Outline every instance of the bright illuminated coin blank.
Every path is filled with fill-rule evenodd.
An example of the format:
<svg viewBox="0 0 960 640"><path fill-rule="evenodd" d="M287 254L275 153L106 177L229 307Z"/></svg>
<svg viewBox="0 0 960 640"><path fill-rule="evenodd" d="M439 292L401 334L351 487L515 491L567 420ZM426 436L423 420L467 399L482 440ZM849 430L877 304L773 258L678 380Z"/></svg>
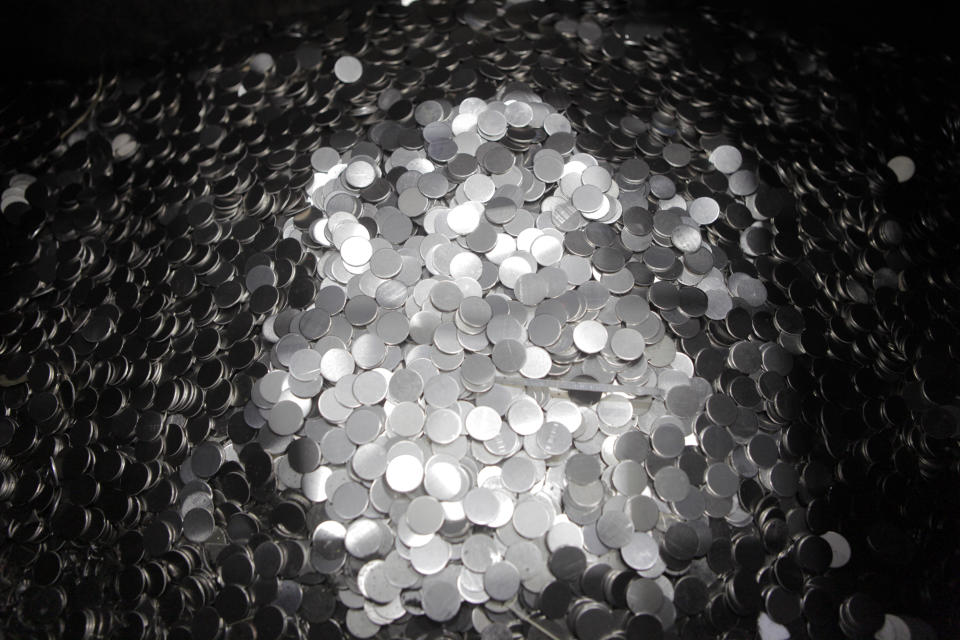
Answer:
<svg viewBox="0 0 960 640"><path fill-rule="evenodd" d="M480 132L491 139L499 139L505 134L507 126L507 121L505 115L492 109L488 109L478 114L477 119L477 127Z"/></svg>
<svg viewBox="0 0 960 640"><path fill-rule="evenodd" d="M463 184L463 190L469 200L477 202L487 202L493 197L496 187L493 181L489 176L482 174L474 174L468 178Z"/></svg>
<svg viewBox="0 0 960 640"><path fill-rule="evenodd" d="M633 416L633 406L631 402L624 397L611 395L611 396L604 398L597 404L597 414L602 423L611 427L621 427L627 425L631 420Z"/></svg>
<svg viewBox="0 0 960 640"><path fill-rule="evenodd" d="M395 491L402 493L408 493L419 487L423 479L423 465L419 459L411 455L399 455L388 462L385 476L388 485Z"/></svg>
<svg viewBox="0 0 960 640"><path fill-rule="evenodd" d="M516 505L512 520L515 530L522 536L529 539L538 539L545 535L553 523L553 515L548 507L538 500L527 500Z"/></svg>
<svg viewBox="0 0 960 640"><path fill-rule="evenodd" d="M256 384L264 400L270 403L275 403L279 401L282 391L286 388L287 380L287 376L285 372L281 371L270 371Z"/></svg>
<svg viewBox="0 0 960 640"><path fill-rule="evenodd" d="M759 185L759 179L756 173L750 170L742 169L733 173L728 180L728 188L733 195L742 196L750 195L756 191Z"/></svg>
<svg viewBox="0 0 960 640"><path fill-rule="evenodd" d="M721 172L725 174L731 174L737 171L740 167L742 163L742 154L737 148L729 145L720 145L713 150L709 156L709 161Z"/></svg>
<svg viewBox="0 0 960 640"><path fill-rule="evenodd" d="M355 398L364 405L373 405L378 403L386 397L387 389L387 381L385 377L377 371L367 371L357 376L352 385L352 391Z"/></svg>
<svg viewBox="0 0 960 640"><path fill-rule="evenodd" d="M479 329L485 327L492 317L492 311L489 304L485 299L475 296L464 298L458 310L458 315L466 324Z"/></svg>
<svg viewBox="0 0 960 640"><path fill-rule="evenodd" d="M464 485L464 477L458 465L451 461L443 461L433 462L437 457L433 457L426 467L423 484L428 494L439 500L452 500L460 494Z"/></svg>
<svg viewBox="0 0 960 640"><path fill-rule="evenodd" d="M372 256L373 250L370 241L365 238L359 237L352 237L345 240L340 247L340 254L345 264L355 267L360 267L366 265Z"/></svg>
<svg viewBox="0 0 960 640"><path fill-rule="evenodd" d="M376 178L376 168L368 162L360 160L350 162L343 174L349 186L355 189L363 189L371 185Z"/></svg>
<svg viewBox="0 0 960 640"><path fill-rule="evenodd" d="M530 435L536 433L543 424L543 411L534 399L529 396L521 396L511 405L507 413L507 421L512 430L519 435Z"/></svg>
<svg viewBox="0 0 960 640"><path fill-rule="evenodd" d="M385 604L397 597L401 590L390 583L387 571L386 563L382 560L377 559L368 562L357 571L357 585L362 595L378 603Z"/></svg>
<svg viewBox="0 0 960 640"><path fill-rule="evenodd" d="M627 544L620 548L621 557L627 565L636 570L641 571L651 569L660 557L657 543L652 536L644 532L636 532L631 535L630 540Z"/></svg>
<svg viewBox="0 0 960 640"><path fill-rule="evenodd" d="M454 232L460 235L466 235L476 230L479 224L483 210L482 204L470 201L453 207L448 213L446 217L447 226Z"/></svg>
<svg viewBox="0 0 960 640"><path fill-rule="evenodd" d="M442 505L436 498L429 496L420 496L411 501L407 507L406 516L408 526L416 533L424 535L436 533L444 523L444 513Z"/></svg>
<svg viewBox="0 0 960 640"><path fill-rule="evenodd" d="M312 502L323 502L327 500L326 486L326 482L332 474L332 470L322 466L315 470L302 476L300 490L303 495Z"/></svg>
<svg viewBox="0 0 960 640"><path fill-rule="evenodd" d="M457 587L465 601L472 604L482 604L489 601L489 596L483 588L483 574L471 571L465 568L459 572L457 580Z"/></svg>
<svg viewBox="0 0 960 640"><path fill-rule="evenodd" d="M464 511L467 518L476 525L487 525L495 519L499 510L499 503L497 497L491 490L481 487L477 487L470 490L465 497L463 503Z"/></svg>
<svg viewBox="0 0 960 640"><path fill-rule="evenodd" d="M438 444L448 444L454 441L460 436L462 428L461 421L459 414L449 409L438 409L428 415L424 427L424 431L430 440Z"/></svg>
<svg viewBox="0 0 960 640"><path fill-rule="evenodd" d="M535 346L529 346L525 348L526 354L526 359L519 371L524 377L532 379L540 379L546 377L552 368L553 364L551 356L545 349Z"/></svg>
<svg viewBox="0 0 960 640"><path fill-rule="evenodd" d="M344 620L346 628L351 635L363 640L372 638L380 632L381 627L368 615L362 609L348 609Z"/></svg>
<svg viewBox="0 0 960 640"><path fill-rule="evenodd" d="M535 154L534 158L533 173L540 180L546 183L556 182L562 178L564 166L563 157L557 152L551 149L542 149Z"/></svg>
<svg viewBox="0 0 960 640"><path fill-rule="evenodd" d="M557 113L551 113L544 117L543 127L545 132L551 136L557 133L570 133L572 129L570 122L563 114Z"/></svg>
<svg viewBox="0 0 960 640"><path fill-rule="evenodd" d="M325 173L337 165L340 161L340 155L336 150L330 147L322 147L311 153L311 164L314 170Z"/></svg>
<svg viewBox="0 0 960 640"><path fill-rule="evenodd" d="M612 177L606 169L598 165L593 165L584 169L581 175L581 179L583 183L592 185L603 191L609 190L612 184Z"/></svg>
<svg viewBox="0 0 960 640"><path fill-rule="evenodd" d="M432 407L442 408L451 406L456 403L460 391L460 387L454 376L447 374L440 374L431 379L424 391L424 399L427 404Z"/></svg>
<svg viewBox="0 0 960 640"><path fill-rule="evenodd" d="M493 493L498 502L498 509L497 514L488 526L495 528L499 528L504 526L509 523L514 513L515 506L513 497L506 491L499 489L494 489Z"/></svg>
<svg viewBox="0 0 960 640"><path fill-rule="evenodd" d="M336 348L332 348L325 352L321 359L321 372L324 378L332 382L336 382L345 376L353 373L355 362L353 357L350 352L344 349Z"/></svg>
<svg viewBox="0 0 960 640"><path fill-rule="evenodd" d="M446 567L450 559L451 553L450 545L441 536L432 536L431 540L422 546L410 549L410 562L414 569L422 575L433 575L438 573Z"/></svg>
<svg viewBox="0 0 960 640"><path fill-rule="evenodd" d="M313 531L311 538L311 548L312 552L326 559L333 559L342 554L344 550L344 543L347 529L342 523L332 520L328 520L318 524Z"/></svg>
<svg viewBox="0 0 960 640"><path fill-rule="evenodd" d="M297 380L308 382L317 380L321 375L321 364L322 354L313 349L307 348L296 351L291 357L289 363L289 369L291 376Z"/></svg>
<svg viewBox="0 0 960 640"><path fill-rule="evenodd" d="M552 402L548 407L547 410L546 420L552 422L557 422L563 425L572 434L578 431L583 421L583 416L576 405L572 402L568 400L560 400Z"/></svg>
<svg viewBox="0 0 960 640"><path fill-rule="evenodd" d="M828 531L820 536L831 546L832 556L830 566L832 568L838 568L843 566L849 562L852 552L849 542L840 534L834 531Z"/></svg>
<svg viewBox="0 0 960 640"><path fill-rule="evenodd" d="M343 56L337 60L334 66L334 73L338 80L344 83L353 83L357 81L361 78L363 71L362 63L356 58L352 56Z"/></svg>
<svg viewBox="0 0 960 640"><path fill-rule="evenodd" d="M898 182L902 183L911 179L915 173L916 167L914 161L906 156L900 155L892 158L887 162L887 166L894 172L897 178Z"/></svg>
<svg viewBox="0 0 960 640"><path fill-rule="evenodd" d="M595 481L584 485L573 483L568 483L566 493L570 498L572 503L582 508L591 508L599 506L604 496L604 488L602 482Z"/></svg>
<svg viewBox="0 0 960 640"><path fill-rule="evenodd" d="M522 580L529 581L540 575L547 573L546 563L540 547L536 544L527 540L522 540L517 542L512 542L504 554L504 558L518 569Z"/></svg>
<svg viewBox="0 0 960 640"><path fill-rule="evenodd" d="M503 285L512 289L521 275L533 273L534 267L524 258L520 256L511 256L502 261L499 268L499 277L500 281Z"/></svg>
<svg viewBox="0 0 960 640"><path fill-rule="evenodd" d="M378 277L383 279L392 278L398 275L402 269L403 263L402 257L398 252L391 248L383 248L374 252L371 257L370 266L371 272Z"/></svg>
<svg viewBox="0 0 960 640"><path fill-rule="evenodd" d="M137 141L129 133L121 133L113 138L111 145L114 156L120 159L124 159L128 158L134 154L138 147Z"/></svg>
<svg viewBox="0 0 960 640"><path fill-rule="evenodd" d="M473 534L465 540L461 548L461 561L468 570L480 573L484 573L491 565L500 560L502 556L496 540L490 536L481 534Z"/></svg>
<svg viewBox="0 0 960 640"><path fill-rule="evenodd" d="M578 323L575 327L573 333L574 344L583 352L589 354L598 353L605 347L607 340L607 332L605 327L600 322L589 320Z"/></svg>
<svg viewBox="0 0 960 640"><path fill-rule="evenodd" d="M584 537L582 528L578 525L574 523L561 521L553 525L547 533L546 542L548 549L552 552L564 546L570 546L581 548L584 542Z"/></svg>
<svg viewBox="0 0 960 640"><path fill-rule="evenodd" d="M597 536L604 545L613 549L617 549L621 548L630 542L633 532L633 524L629 516L622 511L610 510L601 515L596 524L596 528Z"/></svg>
<svg viewBox="0 0 960 640"><path fill-rule="evenodd" d="M388 385L388 393L390 400L397 403L410 402L416 402L420 397L423 391L423 380L419 374L410 369L399 369L392 374Z"/></svg>
<svg viewBox="0 0 960 640"><path fill-rule="evenodd" d="M600 189L593 185L585 184L579 187L573 192L571 200L574 206L580 211L586 213L590 213L598 211L604 203L604 194Z"/></svg>
<svg viewBox="0 0 960 640"><path fill-rule="evenodd" d="M382 476L385 471L387 463L387 457L385 449L378 443L371 442L358 447L351 461L351 467L359 478L370 481Z"/></svg>
<svg viewBox="0 0 960 640"><path fill-rule="evenodd" d="M514 295L517 300L528 307L535 307L541 303L549 294L548 282L542 277L536 274L532 273L520 275L517 279L514 288Z"/></svg>
<svg viewBox="0 0 960 640"><path fill-rule="evenodd" d="M719 204L711 197L704 196L694 199L688 206L688 215L697 223L703 225L711 224L719 218L720 210Z"/></svg>
<svg viewBox="0 0 960 640"><path fill-rule="evenodd" d="M387 424L390 429L395 435L403 437L413 437L418 436L424 424L425 416L424 411L417 403L411 402L403 402L394 406L387 419Z"/></svg>
<svg viewBox="0 0 960 640"><path fill-rule="evenodd" d="M681 224L676 227L671 234L671 242L676 248L685 253L691 253L696 251L702 246L702 237L699 230L687 225Z"/></svg>
<svg viewBox="0 0 960 640"><path fill-rule="evenodd" d="M705 314L709 319L718 320L724 319L733 307L733 301L729 292L724 289L711 289L706 292L708 301L708 306Z"/></svg>
<svg viewBox="0 0 960 640"><path fill-rule="evenodd" d="M399 555L397 551L393 550L386 556L385 561L387 568L388 578L393 585L402 589L409 588L417 584L419 578L406 559Z"/></svg>
<svg viewBox="0 0 960 640"><path fill-rule="evenodd" d="M451 277L456 278L467 277L475 280L482 277L483 269L483 264L479 256L468 251L464 251L456 255L450 262L450 271Z"/></svg>
<svg viewBox="0 0 960 640"><path fill-rule="evenodd" d="M466 430L469 436L479 441L485 441L495 437L500 433L502 422L500 415L492 408L487 406L479 406L470 410L465 421Z"/></svg>
<svg viewBox="0 0 960 640"><path fill-rule="evenodd" d="M544 234L535 239L530 247L530 252L541 266L551 266L557 264L563 256L563 248L562 241L558 238L552 235Z"/></svg>

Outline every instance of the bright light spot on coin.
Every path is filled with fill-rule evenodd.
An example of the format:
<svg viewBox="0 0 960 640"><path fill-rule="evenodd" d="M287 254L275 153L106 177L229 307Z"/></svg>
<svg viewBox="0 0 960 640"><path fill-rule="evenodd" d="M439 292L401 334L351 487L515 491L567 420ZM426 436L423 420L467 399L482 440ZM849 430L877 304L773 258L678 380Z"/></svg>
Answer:
<svg viewBox="0 0 960 640"><path fill-rule="evenodd" d="M396 457L388 463L386 471L386 480L388 485L395 491L403 493L407 493L412 491L418 487L423 479L423 466L420 460L414 456L405 454Z"/></svg>

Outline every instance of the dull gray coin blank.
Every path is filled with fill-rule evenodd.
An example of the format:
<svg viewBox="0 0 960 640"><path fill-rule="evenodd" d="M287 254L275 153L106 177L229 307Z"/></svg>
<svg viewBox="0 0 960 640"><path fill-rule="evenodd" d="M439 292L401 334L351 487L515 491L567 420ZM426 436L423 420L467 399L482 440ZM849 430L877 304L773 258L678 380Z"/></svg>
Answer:
<svg viewBox="0 0 960 640"><path fill-rule="evenodd" d="M686 474L683 470L676 467L666 466L657 471L654 477L654 488L659 496L664 500L672 502L683 500L687 495L690 489L690 483Z"/></svg>
<svg viewBox="0 0 960 640"><path fill-rule="evenodd" d="M637 330L630 328L620 328L612 335L610 347L612 351L619 359L632 361L636 360L642 356L644 352L645 344L643 337Z"/></svg>
<svg viewBox="0 0 960 640"><path fill-rule="evenodd" d="M508 601L516 595L520 586L521 578L518 569L508 561L501 561L490 566L484 574L483 582L484 588L488 595L495 600Z"/></svg>
<svg viewBox="0 0 960 640"><path fill-rule="evenodd" d="M524 493L530 490L538 480L537 468L535 464L527 458L518 456L514 456L503 463L501 467L502 471L501 477L501 481L505 488L516 493Z"/></svg>
<svg viewBox="0 0 960 640"><path fill-rule="evenodd" d="M337 515L347 520L351 520L359 516L366 509L368 502L368 491L363 485L353 482L347 482L336 489L331 497L328 508L331 508Z"/></svg>
<svg viewBox="0 0 960 640"><path fill-rule="evenodd" d="M611 479L614 487L622 494L630 496L635 495L640 495L646 488L648 483L646 470L642 463L631 460L623 460L614 467Z"/></svg>
<svg viewBox="0 0 960 640"><path fill-rule="evenodd" d="M597 536L604 545L613 549L619 549L628 544L631 540L631 536L633 532L633 523L627 514L621 511L609 511L602 514L596 523L596 528Z"/></svg>
<svg viewBox="0 0 960 640"><path fill-rule="evenodd" d="M436 498L429 496L419 496L411 501L407 507L406 517L409 527L415 532L423 535L436 533L444 523L444 513L442 505Z"/></svg>

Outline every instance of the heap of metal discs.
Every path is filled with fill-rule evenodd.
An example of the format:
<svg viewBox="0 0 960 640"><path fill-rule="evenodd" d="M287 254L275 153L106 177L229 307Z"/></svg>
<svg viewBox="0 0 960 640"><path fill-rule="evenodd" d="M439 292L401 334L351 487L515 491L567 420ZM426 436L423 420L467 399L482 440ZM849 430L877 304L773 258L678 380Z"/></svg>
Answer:
<svg viewBox="0 0 960 640"><path fill-rule="evenodd" d="M665 28L616 4L379 3L317 21L257 30L138 74L101 76L78 88L45 87L39 112L29 93L7 110L1 132L19 165L2 167L3 240L11 274L0 298L2 416L0 420L0 594L8 604L10 633L69 638L534 638L927 638L934 632L919 618L942 598L952 562L923 561L923 547L949 538L952 495L933 505L932 491L957 473L956 332L951 330L953 278L934 269L942 253L928 230L953 221L904 207L949 161L932 159L925 179L906 153L905 133L858 148L841 112L842 88L821 51L704 19L693 29ZM921 279L940 300L921 318L916 292ZM728 61L688 50L693 41L729 48ZM896 574L918 558L927 590Z"/></svg>

